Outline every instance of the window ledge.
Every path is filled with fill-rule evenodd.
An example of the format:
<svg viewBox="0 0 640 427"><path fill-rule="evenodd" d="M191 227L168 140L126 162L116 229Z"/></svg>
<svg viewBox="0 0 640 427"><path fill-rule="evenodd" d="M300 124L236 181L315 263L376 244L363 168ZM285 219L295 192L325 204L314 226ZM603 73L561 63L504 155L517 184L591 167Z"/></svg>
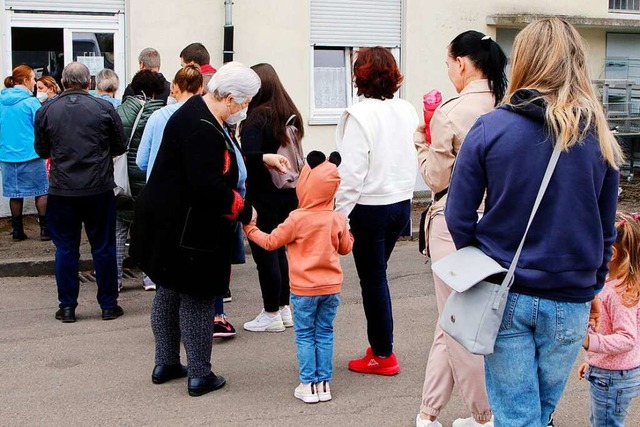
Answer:
<svg viewBox="0 0 640 427"><path fill-rule="evenodd" d="M337 125L343 112L346 108L334 108L330 109L317 109L313 111L309 120L309 125L315 126L326 125Z"/></svg>

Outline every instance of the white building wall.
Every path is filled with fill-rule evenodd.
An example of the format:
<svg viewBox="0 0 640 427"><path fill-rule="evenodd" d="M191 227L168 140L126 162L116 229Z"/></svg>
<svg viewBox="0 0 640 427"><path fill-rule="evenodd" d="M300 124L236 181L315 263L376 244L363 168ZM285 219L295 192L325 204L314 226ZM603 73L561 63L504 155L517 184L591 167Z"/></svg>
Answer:
<svg viewBox="0 0 640 427"><path fill-rule="evenodd" d="M403 44L401 49L402 65L405 78L402 94L420 112L422 95L427 91L436 88L442 91L445 98L454 96L455 92L447 77L445 61L447 44L458 34L469 29L475 29L496 37L496 28L486 25L487 16L498 14L553 14L590 17L639 19L637 14L608 13L608 0L539 0L534 2L522 0L452 0L444 2L421 0L404 0ZM311 57L310 34L310 2L305 0L235 0L233 7L233 21L235 29L234 59L249 65L261 62L271 63L277 71L289 93L307 121L310 114ZM200 41L207 47L211 55L211 64L217 68L222 62L224 14L224 0L161 1L155 0L126 0L127 74L123 80L129 81L138 68L137 55L145 47L154 47L160 51L162 59L161 71L170 81L180 66L179 52L190 42ZM593 77L603 77L607 30L600 28L578 28L589 45L589 61ZM316 149L328 152L335 148L335 125L306 125L305 151ZM0 36L10 30L5 21L4 0L0 0ZM0 40L0 70L6 70L6 47L3 36ZM0 199L0 217L8 215L8 201Z"/></svg>

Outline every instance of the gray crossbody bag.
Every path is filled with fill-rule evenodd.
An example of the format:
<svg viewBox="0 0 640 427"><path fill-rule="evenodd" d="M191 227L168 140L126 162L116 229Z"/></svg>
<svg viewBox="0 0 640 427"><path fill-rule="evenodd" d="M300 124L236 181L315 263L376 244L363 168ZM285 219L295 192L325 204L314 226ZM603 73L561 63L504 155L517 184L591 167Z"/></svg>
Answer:
<svg viewBox="0 0 640 427"><path fill-rule="evenodd" d="M515 271L527 234L552 176L562 149L556 144L543 178L523 237L508 270L504 268L476 247L471 246L463 248L433 264L432 269L452 290L439 319L439 325L446 333L473 354L486 355L493 353L495 343L504 312L509 289L513 283ZM484 280L498 273L506 273L501 285Z"/></svg>

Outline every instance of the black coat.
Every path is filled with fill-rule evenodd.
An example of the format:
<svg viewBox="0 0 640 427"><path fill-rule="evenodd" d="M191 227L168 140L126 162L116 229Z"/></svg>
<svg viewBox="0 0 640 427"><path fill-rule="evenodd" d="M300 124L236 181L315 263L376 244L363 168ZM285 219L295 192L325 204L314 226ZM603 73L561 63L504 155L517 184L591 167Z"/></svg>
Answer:
<svg viewBox="0 0 640 427"><path fill-rule="evenodd" d="M35 129L35 150L41 158L51 158L49 194L64 196L89 196L109 191L115 188L112 157L125 153L127 141L120 118L111 104L107 101L90 95L87 91L77 90L67 90L57 97L47 102L36 112Z"/></svg>
<svg viewBox="0 0 640 427"><path fill-rule="evenodd" d="M226 137L222 127L210 112L202 97L194 96L175 112L166 125L161 145L149 180L136 201L136 213L132 231L131 255L139 262L141 267L156 284L178 292L207 298L216 295L223 295L228 289L230 275L233 234L236 219L249 220L251 216L251 207L243 202L237 190L238 170L234 146L236 142Z"/></svg>

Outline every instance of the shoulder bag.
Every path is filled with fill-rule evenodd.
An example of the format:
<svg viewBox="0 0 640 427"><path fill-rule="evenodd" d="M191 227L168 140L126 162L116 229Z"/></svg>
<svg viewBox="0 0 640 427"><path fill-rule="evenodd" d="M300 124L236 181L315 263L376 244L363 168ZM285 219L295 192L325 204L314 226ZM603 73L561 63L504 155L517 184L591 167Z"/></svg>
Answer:
<svg viewBox="0 0 640 427"><path fill-rule="evenodd" d="M473 354L486 355L493 353L495 343L504 312L509 289L514 281L515 270L531 224L549 183L562 149L556 144L541 184L523 237L508 270L504 268L476 247L471 246L463 248L432 264L432 270L453 290L448 298L439 319L439 325L446 333ZM484 279L499 273L507 273L500 284L493 283Z"/></svg>
<svg viewBox="0 0 640 427"><path fill-rule="evenodd" d="M113 158L114 170L114 179L116 187L114 189L114 193L116 197L128 199L132 199L132 194L129 181L128 170L128 154L130 145L143 112L145 101L139 100L142 104L133 124L132 130L128 141L126 151L122 154Z"/></svg>

